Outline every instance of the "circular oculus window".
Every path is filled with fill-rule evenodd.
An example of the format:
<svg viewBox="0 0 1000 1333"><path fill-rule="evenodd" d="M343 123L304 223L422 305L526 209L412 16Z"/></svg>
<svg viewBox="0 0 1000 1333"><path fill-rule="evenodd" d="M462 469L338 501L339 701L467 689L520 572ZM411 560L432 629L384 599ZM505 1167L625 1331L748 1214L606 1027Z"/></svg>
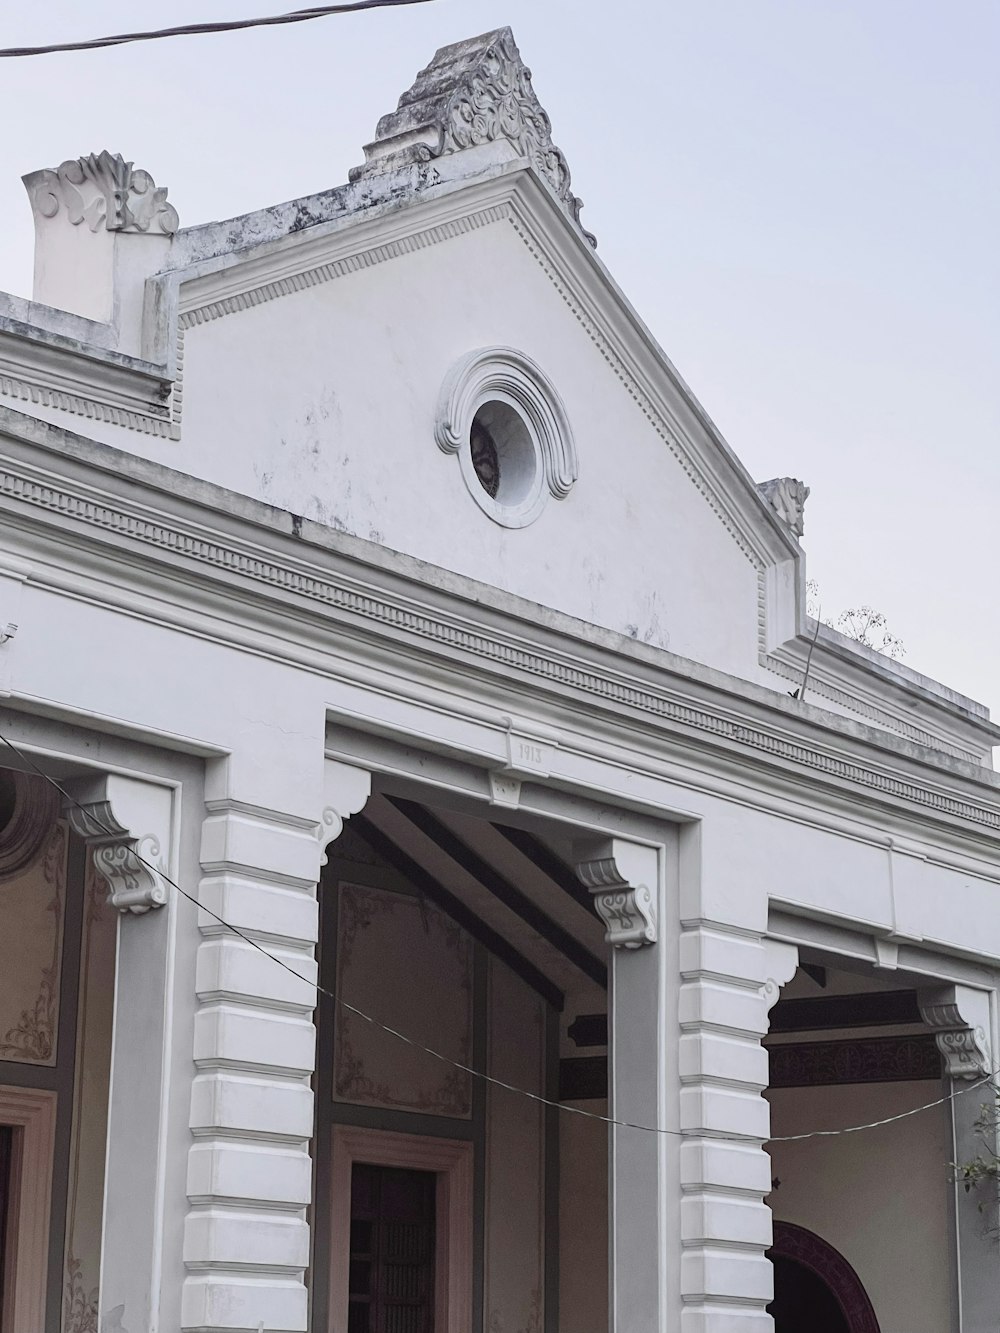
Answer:
<svg viewBox="0 0 1000 1333"><path fill-rule="evenodd" d="M576 479L577 465L572 435L562 402L551 384L533 361L509 348L489 348L470 353L453 367L441 391L435 434L440 449L457 455L463 478L474 501L494 522L513 528L526 526L537 518L549 497L564 499Z"/></svg>

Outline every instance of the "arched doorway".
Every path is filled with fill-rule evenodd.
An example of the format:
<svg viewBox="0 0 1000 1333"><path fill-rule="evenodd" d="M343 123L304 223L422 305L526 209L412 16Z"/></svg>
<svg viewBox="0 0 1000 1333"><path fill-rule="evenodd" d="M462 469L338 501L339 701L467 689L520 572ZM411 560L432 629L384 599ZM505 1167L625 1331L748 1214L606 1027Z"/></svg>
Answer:
<svg viewBox="0 0 1000 1333"><path fill-rule="evenodd" d="M774 1320L776 1333L798 1333L807 1327L811 1333L880 1333L873 1307L856 1272L839 1252L813 1232L790 1223L775 1221L773 1225L773 1245L768 1254L774 1267L774 1299L768 1309Z"/></svg>

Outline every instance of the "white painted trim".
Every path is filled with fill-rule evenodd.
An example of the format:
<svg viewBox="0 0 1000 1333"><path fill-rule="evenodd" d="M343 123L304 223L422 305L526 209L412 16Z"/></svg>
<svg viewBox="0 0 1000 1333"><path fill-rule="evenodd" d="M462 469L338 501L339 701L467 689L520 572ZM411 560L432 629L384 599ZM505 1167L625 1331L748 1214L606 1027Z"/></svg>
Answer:
<svg viewBox="0 0 1000 1333"><path fill-rule="evenodd" d="M469 1333L472 1324L473 1143L340 1125L333 1128L331 1191L330 1333L347 1333L350 1241L351 1170L355 1161L389 1167L437 1172L436 1222L435 1327L442 1333Z"/></svg>
<svg viewBox="0 0 1000 1333"><path fill-rule="evenodd" d="M57 1097L55 1092L4 1085L0 1087L0 1123L15 1128L14 1142L12 1207L9 1222L5 1271L12 1276L3 1313L4 1326L21 1333L31 1333L44 1327L49 1254L49 1235Z"/></svg>

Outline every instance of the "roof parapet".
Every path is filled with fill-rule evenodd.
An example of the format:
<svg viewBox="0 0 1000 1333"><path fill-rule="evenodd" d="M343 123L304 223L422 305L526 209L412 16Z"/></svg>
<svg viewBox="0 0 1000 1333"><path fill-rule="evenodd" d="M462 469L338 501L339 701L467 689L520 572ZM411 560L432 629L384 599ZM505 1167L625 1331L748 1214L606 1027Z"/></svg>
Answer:
<svg viewBox="0 0 1000 1333"><path fill-rule="evenodd" d="M412 87L400 97L396 111L383 116L377 124L375 140L365 146L365 163L351 170L350 181L358 182L416 164L422 164L477 149L476 159L502 162L525 156L555 193L563 209L580 228L592 246L597 242L580 224L581 200L572 193L570 173L565 157L552 141L551 123L531 84L531 72L522 60L509 26L439 49L428 66L419 73Z"/></svg>
<svg viewBox="0 0 1000 1333"><path fill-rule="evenodd" d="M167 189L156 185L149 173L107 151L65 161L58 168L37 170L23 177L34 215L35 239L33 301L115 327L118 351L142 356L142 323L145 280L165 265L173 236L179 226L177 212L167 200Z"/></svg>

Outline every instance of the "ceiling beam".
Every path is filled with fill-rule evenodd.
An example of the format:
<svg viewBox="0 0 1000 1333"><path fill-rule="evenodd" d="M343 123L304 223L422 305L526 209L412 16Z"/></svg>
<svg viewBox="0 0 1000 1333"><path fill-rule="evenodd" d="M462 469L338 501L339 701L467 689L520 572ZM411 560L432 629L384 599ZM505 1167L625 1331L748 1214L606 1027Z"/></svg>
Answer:
<svg viewBox="0 0 1000 1333"><path fill-rule="evenodd" d="M492 827L548 878L554 882L578 904L591 917L596 919L592 896L572 869L538 837L524 830L511 826L493 823Z"/></svg>
<svg viewBox="0 0 1000 1333"><path fill-rule="evenodd" d="M513 884L489 862L422 805L397 797L387 797L390 803L466 873L552 946L594 983L606 990L608 985L607 966L570 932L546 913L534 900Z"/></svg>
<svg viewBox="0 0 1000 1333"><path fill-rule="evenodd" d="M562 991L503 937L484 922L464 903L440 884L425 868L405 852L386 834L363 815L354 815L351 820L351 828L377 853L415 888L446 913L471 936L503 962L550 1005L560 1013L564 1008L564 996Z"/></svg>

